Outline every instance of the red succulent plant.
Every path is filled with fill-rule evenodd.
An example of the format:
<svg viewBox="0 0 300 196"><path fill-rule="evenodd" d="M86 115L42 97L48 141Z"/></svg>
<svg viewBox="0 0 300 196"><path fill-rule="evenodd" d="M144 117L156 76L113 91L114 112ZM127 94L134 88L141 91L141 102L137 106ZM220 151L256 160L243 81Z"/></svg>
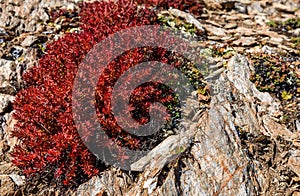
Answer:
<svg viewBox="0 0 300 196"><path fill-rule="evenodd" d="M99 174L98 159L89 151L83 143L75 127L72 115L72 86L80 63L93 46L110 35L122 29L143 25L157 24L156 14L150 8L139 8L133 1L120 0L116 2L97 2L81 4L79 16L82 31L78 33L71 33L47 45L46 53L39 61L39 65L26 72L23 78L27 86L18 93L13 104L14 110L14 118L18 121L12 134L21 141L15 148L13 154L13 163L24 171L25 175L32 176L38 173L47 173L65 185L75 184L94 175ZM118 143L132 149L138 149L142 141L138 138L127 134L118 127L112 114L110 105L111 87L119 76L127 69L141 62L153 60L179 65L173 59L169 59L170 53L164 49L153 49L149 47L143 47L128 51L108 65L103 77L100 77L95 93L98 119L109 137ZM158 101L165 104L172 102L173 92L155 83L146 85L135 90L131 103L133 108L140 106L140 110L135 110L136 120L141 123L146 123L149 104ZM187 1L149 1L158 5L186 8L181 3ZM123 160L127 158L121 151L116 159ZM194 10L194 4L187 9Z"/></svg>

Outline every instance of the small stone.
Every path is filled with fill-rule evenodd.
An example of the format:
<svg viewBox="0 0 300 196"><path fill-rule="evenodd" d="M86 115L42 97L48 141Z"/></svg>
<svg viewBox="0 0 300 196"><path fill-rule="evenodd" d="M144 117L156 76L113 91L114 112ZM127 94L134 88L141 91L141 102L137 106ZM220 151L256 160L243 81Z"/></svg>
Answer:
<svg viewBox="0 0 300 196"><path fill-rule="evenodd" d="M221 39L221 37L219 36L208 36L208 39L211 40L216 41L220 41Z"/></svg>
<svg viewBox="0 0 300 196"><path fill-rule="evenodd" d="M252 37L241 37L241 38L233 42L234 45L239 46L251 46L255 44L256 42L256 38Z"/></svg>
<svg viewBox="0 0 300 196"><path fill-rule="evenodd" d="M246 27L247 26L251 27L255 26L255 24L252 20L248 19L249 20L244 20L243 23Z"/></svg>
<svg viewBox="0 0 300 196"><path fill-rule="evenodd" d="M148 194L150 195L156 187L157 185L157 179L155 178L151 178L149 179L145 182L143 187L144 189L148 189Z"/></svg>
<svg viewBox="0 0 300 196"><path fill-rule="evenodd" d="M267 21L266 16L262 15L256 15L254 18L255 22L260 25L263 26L266 24L266 19Z"/></svg>
<svg viewBox="0 0 300 196"><path fill-rule="evenodd" d="M15 185L11 178L7 175L0 175L0 189L1 195L10 195L15 192L14 189Z"/></svg>
<svg viewBox="0 0 300 196"><path fill-rule="evenodd" d="M15 174L10 174L9 176L17 186L21 186L26 182L24 181L25 177L23 176L22 176Z"/></svg>
<svg viewBox="0 0 300 196"><path fill-rule="evenodd" d="M288 165L292 171L294 171L298 176L299 178L300 176L300 150L294 150L296 151L292 151L291 154L291 155L288 161Z"/></svg>
<svg viewBox="0 0 300 196"><path fill-rule="evenodd" d="M235 23L229 23L225 25L224 28L227 29L233 29L237 27L237 24Z"/></svg>
<svg viewBox="0 0 300 196"><path fill-rule="evenodd" d="M224 29L215 27L211 25L203 25L204 29L205 28L209 35L222 36L226 36L226 33Z"/></svg>
<svg viewBox="0 0 300 196"><path fill-rule="evenodd" d="M274 50L270 47L266 45L262 47L262 51L267 54L271 54L274 53Z"/></svg>
<svg viewBox="0 0 300 196"><path fill-rule="evenodd" d="M283 42L283 38L278 37L280 38L272 37L271 38L269 41L270 43L277 44L281 44Z"/></svg>
<svg viewBox="0 0 300 196"><path fill-rule="evenodd" d="M222 7L217 1L213 0L203 0L204 4L209 8L214 9L221 9Z"/></svg>
<svg viewBox="0 0 300 196"><path fill-rule="evenodd" d="M296 124L295 122L296 126L296 129L299 133L300 131L300 120L296 120Z"/></svg>
<svg viewBox="0 0 300 196"><path fill-rule="evenodd" d="M222 0L221 3L222 7L225 9L230 10L234 9L236 1L234 0Z"/></svg>
<svg viewBox="0 0 300 196"><path fill-rule="evenodd" d="M278 3L274 3L273 6L278 10L283 11L289 13L293 13L299 9L298 7L297 9L297 6L286 5Z"/></svg>
<svg viewBox="0 0 300 196"><path fill-rule="evenodd" d="M247 36L251 36L256 34L256 31L254 29L242 27L237 27L239 28L233 29L228 30L228 33L231 34L235 34Z"/></svg>
<svg viewBox="0 0 300 196"><path fill-rule="evenodd" d="M300 196L300 192L296 191L297 192L294 192L292 196Z"/></svg>
<svg viewBox="0 0 300 196"><path fill-rule="evenodd" d="M245 4L241 3L235 3L235 10L240 13L246 14L247 10L247 6Z"/></svg>
<svg viewBox="0 0 300 196"><path fill-rule="evenodd" d="M295 32L291 32L296 36L299 36L300 38L300 28L298 28L293 31Z"/></svg>
<svg viewBox="0 0 300 196"><path fill-rule="evenodd" d="M26 47L32 46L32 45L36 40L37 42L37 37L35 36L27 36L23 42L22 41L21 46Z"/></svg>
<svg viewBox="0 0 300 196"><path fill-rule="evenodd" d="M263 11L263 7L262 9L260 2L254 2L249 6L248 5L247 10L249 14L254 15L255 15L262 12Z"/></svg>
<svg viewBox="0 0 300 196"><path fill-rule="evenodd" d="M13 72L12 69L14 65L14 62L12 61L7 60L3 59L0 59L0 87L1 87L3 82L8 81L12 72Z"/></svg>
<svg viewBox="0 0 300 196"><path fill-rule="evenodd" d="M16 47L14 47L10 49L10 54L15 58L13 59L18 59L22 54L23 53L23 49Z"/></svg>
<svg viewBox="0 0 300 196"><path fill-rule="evenodd" d="M9 95L5 94L0 94L0 113L10 112L8 111L10 111L10 108L9 108L11 104L11 103L14 99L14 96Z"/></svg>
<svg viewBox="0 0 300 196"><path fill-rule="evenodd" d="M15 6L15 15L19 17L24 18L28 16L29 15L32 8L32 5L30 4L24 4L21 6Z"/></svg>

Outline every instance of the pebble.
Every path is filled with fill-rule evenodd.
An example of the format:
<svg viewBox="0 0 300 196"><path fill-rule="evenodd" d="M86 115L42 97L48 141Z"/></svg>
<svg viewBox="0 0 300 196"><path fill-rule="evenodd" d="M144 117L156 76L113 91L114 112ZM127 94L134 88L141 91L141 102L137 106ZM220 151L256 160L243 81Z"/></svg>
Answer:
<svg viewBox="0 0 300 196"><path fill-rule="evenodd" d="M233 42L234 45L239 46L251 46L255 44L256 42L256 38L252 37L241 37L241 38Z"/></svg>
<svg viewBox="0 0 300 196"><path fill-rule="evenodd" d="M227 29L233 29L237 27L237 24L235 23L229 23L225 25L224 28Z"/></svg>
<svg viewBox="0 0 300 196"><path fill-rule="evenodd" d="M212 26L213 25L206 25L208 24L204 25L203 26L208 33L209 35L222 36L226 36L226 33L224 29Z"/></svg>
<svg viewBox="0 0 300 196"><path fill-rule="evenodd" d="M262 12L263 10L262 6L261 8L261 3L259 2L253 2L249 7L248 5L247 10L249 14L254 15L255 15Z"/></svg>
<svg viewBox="0 0 300 196"><path fill-rule="evenodd" d="M235 10L240 13L246 14L247 10L247 6L243 3L238 2L240 3L235 3Z"/></svg>
<svg viewBox="0 0 300 196"><path fill-rule="evenodd" d="M23 42L22 41L21 46L25 47L29 47L30 46L36 41L37 41L37 37L35 36L27 36Z"/></svg>

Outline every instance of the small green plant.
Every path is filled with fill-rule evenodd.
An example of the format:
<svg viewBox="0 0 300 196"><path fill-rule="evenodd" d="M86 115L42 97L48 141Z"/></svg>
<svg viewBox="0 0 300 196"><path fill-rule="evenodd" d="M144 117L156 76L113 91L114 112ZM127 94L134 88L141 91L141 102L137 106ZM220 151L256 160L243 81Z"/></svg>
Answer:
<svg viewBox="0 0 300 196"><path fill-rule="evenodd" d="M281 97L285 100L289 100L292 99L293 95L292 94L287 92L288 91L284 91L281 93Z"/></svg>
<svg viewBox="0 0 300 196"><path fill-rule="evenodd" d="M271 20L265 24L269 25L268 26L276 28L277 27L277 23L273 20Z"/></svg>
<svg viewBox="0 0 300 196"><path fill-rule="evenodd" d="M256 87L261 91L265 91L274 93L279 99L284 100L289 100L293 98L293 96L299 96L297 89L300 85L299 80L296 75L294 70L292 69L290 65L293 62L290 62L289 58L274 54L270 55L264 54L251 54L250 57L254 67L255 71L251 75L250 80L255 83Z"/></svg>
<svg viewBox="0 0 300 196"><path fill-rule="evenodd" d="M300 28L300 18L290 18L292 19L288 19L282 22L281 21L277 21L271 20L269 22L265 23L273 29L271 30L282 31L288 31L294 29Z"/></svg>

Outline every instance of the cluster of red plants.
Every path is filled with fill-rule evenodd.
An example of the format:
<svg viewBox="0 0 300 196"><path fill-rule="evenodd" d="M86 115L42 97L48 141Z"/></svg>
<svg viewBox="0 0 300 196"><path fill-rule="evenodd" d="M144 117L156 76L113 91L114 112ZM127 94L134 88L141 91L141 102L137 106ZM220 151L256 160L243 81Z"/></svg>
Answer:
<svg viewBox="0 0 300 196"><path fill-rule="evenodd" d="M125 0L120 0L116 2L104 2L84 3L80 5L81 12L79 13L82 32L67 34L62 38L47 45L47 52L39 61L39 65L26 72L23 78L26 83L26 87L18 93L13 105L15 111L14 118L18 121L12 134L21 141L15 148L13 154L13 163L24 171L27 176L46 173L49 177L53 177L64 185L75 185L83 180L99 173L98 160L84 145L73 122L72 109L72 89L78 66L93 46L110 35L122 29L142 25L157 24L156 14L150 8L138 8L136 4ZM180 66L171 56L171 52L161 48L155 49L148 47L134 49L126 52L108 65L102 77L100 77L96 91L96 102L98 119L109 137L119 144L132 149L140 148L140 138L127 134L115 124L115 120L111 110L110 96L112 86L124 71L141 62L154 60ZM148 121L147 114L151 103L158 101L164 104L172 103L172 91L157 84L149 84L134 91L132 106L138 108L133 113L133 117L142 124Z"/></svg>

